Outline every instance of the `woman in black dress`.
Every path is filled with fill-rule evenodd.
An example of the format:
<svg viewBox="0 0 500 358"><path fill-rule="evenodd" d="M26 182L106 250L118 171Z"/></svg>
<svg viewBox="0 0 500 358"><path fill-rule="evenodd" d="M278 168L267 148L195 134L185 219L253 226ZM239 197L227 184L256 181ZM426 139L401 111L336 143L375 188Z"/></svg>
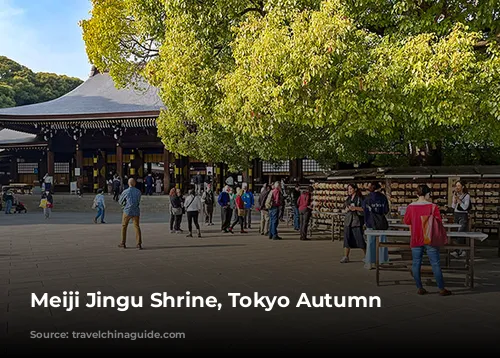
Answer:
<svg viewBox="0 0 500 358"><path fill-rule="evenodd" d="M350 250L357 248L362 249L366 257L366 243L364 239L363 232L364 219L362 206L363 198L360 190L356 184L349 184L347 189L348 191L348 196L344 205L346 212L344 224L344 256L340 262L343 263L349 263L349 258Z"/></svg>

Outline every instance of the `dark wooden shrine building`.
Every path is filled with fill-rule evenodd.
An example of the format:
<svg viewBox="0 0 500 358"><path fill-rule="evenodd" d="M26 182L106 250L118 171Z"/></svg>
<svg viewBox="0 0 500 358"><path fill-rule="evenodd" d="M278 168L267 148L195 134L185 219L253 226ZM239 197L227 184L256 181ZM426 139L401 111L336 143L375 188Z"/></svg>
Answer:
<svg viewBox="0 0 500 358"><path fill-rule="evenodd" d="M152 166L163 168L164 186L165 192L174 184L180 187L189 180L188 166L189 162L188 158L175 156L165 150L163 145L157 136L156 120L163 105L155 88L151 87L120 89L115 88L112 78L106 73L100 73L93 69L88 80L66 95L48 102L17 107L0 109L0 128L34 135L29 138L0 140L0 170L2 181L30 184L39 182L47 172L52 177L55 190L69 191L71 182L77 182L78 187L86 191L92 191L98 188L104 188L106 181L115 172L122 177L142 177L152 170Z"/></svg>

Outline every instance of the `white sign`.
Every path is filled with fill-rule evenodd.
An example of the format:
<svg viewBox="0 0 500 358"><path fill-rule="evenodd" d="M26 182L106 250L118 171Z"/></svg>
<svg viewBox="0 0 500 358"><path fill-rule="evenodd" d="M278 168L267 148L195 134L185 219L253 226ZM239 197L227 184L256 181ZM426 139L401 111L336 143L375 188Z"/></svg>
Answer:
<svg viewBox="0 0 500 358"><path fill-rule="evenodd" d="M70 192L76 192L77 190L77 182L71 182L70 185Z"/></svg>
<svg viewBox="0 0 500 358"><path fill-rule="evenodd" d="M213 173L213 167L206 167L206 172L208 175L209 171L212 175Z"/></svg>
<svg viewBox="0 0 500 358"><path fill-rule="evenodd" d="M243 177L240 175L238 175L238 179L237 177L238 182L242 182L243 181Z"/></svg>
<svg viewBox="0 0 500 358"><path fill-rule="evenodd" d="M75 173L75 176L80 176L81 174L81 170L80 168L76 168L74 169Z"/></svg>

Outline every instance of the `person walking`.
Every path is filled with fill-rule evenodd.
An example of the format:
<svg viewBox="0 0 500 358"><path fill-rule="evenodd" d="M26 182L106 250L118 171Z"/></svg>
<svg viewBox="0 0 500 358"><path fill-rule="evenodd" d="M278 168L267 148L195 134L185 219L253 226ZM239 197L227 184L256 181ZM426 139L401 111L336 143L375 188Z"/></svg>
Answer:
<svg viewBox="0 0 500 358"><path fill-rule="evenodd" d="M381 191L381 186L379 182L372 182L369 186L369 194L363 203L364 214L366 226L367 242L365 261L364 267L370 270L375 268L376 260L376 237L370 234L370 230L388 230L389 226L386 216L389 213L390 209L389 203L386 196ZM380 263L389 263L388 247L383 247L379 249L379 257ZM380 238L380 242L386 242L386 236L382 235Z"/></svg>
<svg viewBox="0 0 500 358"><path fill-rule="evenodd" d="M278 234L279 216L280 209L284 200L283 195L281 188L280 182L276 181L274 187L266 199L265 206L269 211L270 222L269 239L276 240L281 240Z"/></svg>
<svg viewBox="0 0 500 358"><path fill-rule="evenodd" d="M201 201L203 205L203 209L205 218L204 223L205 221L205 225L210 226L214 225L213 222L213 215L215 199L215 195L212 189L212 185L209 183L206 184L206 189L203 193L201 200Z"/></svg>
<svg viewBox="0 0 500 358"><path fill-rule="evenodd" d="M261 192L258 199L259 201L259 210L261 215L260 226L259 231L260 229L260 234L263 235L268 236L270 227L269 209L267 209L265 205L266 201L267 198L271 191L271 189L268 183L263 184L263 189Z"/></svg>
<svg viewBox="0 0 500 358"><path fill-rule="evenodd" d="M198 195L202 194L203 190L203 184L204 182L203 177L200 172L197 172L196 176L194 177L193 181L195 185L195 189L196 195Z"/></svg>
<svg viewBox="0 0 500 358"><path fill-rule="evenodd" d="M194 188L188 191L188 195L185 200L185 208L187 216L188 224L188 229L189 233L186 237L193 237L192 232L192 227L193 221L197 231L198 238L201 238L201 232L198 220L202 207L200 196L196 195Z"/></svg>
<svg viewBox="0 0 500 358"><path fill-rule="evenodd" d="M242 187L243 192L242 199L244 202L245 209L244 224L244 229L251 229L251 220L252 210L255 203L255 199L253 194L248 188L248 184L243 182Z"/></svg>
<svg viewBox="0 0 500 358"><path fill-rule="evenodd" d="M151 173L148 173L148 174L145 180L146 188L146 195L150 195L149 196L153 195L153 191L154 179Z"/></svg>
<svg viewBox="0 0 500 358"><path fill-rule="evenodd" d="M366 244L363 235L363 231L364 219L362 203L364 201L360 190L356 184L348 184L348 196L345 201L344 206L346 213L344 221L344 255L340 262L343 263L348 263L351 249L358 248L363 250L365 257L366 255Z"/></svg>
<svg viewBox="0 0 500 358"><path fill-rule="evenodd" d="M13 192L9 189L3 193L3 199L5 203L5 214L11 214L12 207L14 202L14 196Z"/></svg>
<svg viewBox="0 0 500 358"><path fill-rule="evenodd" d="M128 181L128 188L124 190L120 196L119 203L123 208L121 239L121 243L118 247L126 248L126 244L127 230L129 222L132 220L136 234L136 248L142 250L142 237L140 225L140 211L141 191L136 188L136 182L134 178L130 178Z"/></svg>
<svg viewBox="0 0 500 358"><path fill-rule="evenodd" d="M298 199L296 204L297 208L300 218L299 226L300 232L300 240L304 241L308 241L311 239L307 238L309 223L311 217L312 211L312 197L313 187L309 186L307 190L302 193Z"/></svg>
<svg viewBox="0 0 500 358"><path fill-rule="evenodd" d="M445 228L442 223L442 218L437 205L432 203L431 198L431 189L426 185L419 185L417 190L418 200L408 205L404 218L404 224L410 225L411 235L410 245L412 253L412 272L417 288L417 294L422 295L429 293L423 287L421 280L421 270L423 254L425 250L429 258L434 276L441 296L446 296L451 295L450 291L446 289L440 265L440 248L447 244L448 239ZM436 224L436 227L431 226Z"/></svg>
<svg viewBox="0 0 500 358"><path fill-rule="evenodd" d="M51 213L53 206L53 197L49 190L47 190L42 194L41 199L40 207L42 207L45 219L49 219L51 215Z"/></svg>
<svg viewBox="0 0 500 358"><path fill-rule="evenodd" d="M158 195L160 195L162 191L162 181L160 177L159 176L156 180L155 185L155 193Z"/></svg>
<svg viewBox="0 0 500 358"><path fill-rule="evenodd" d="M246 211L245 210L245 202L244 202L242 197L244 193L244 189L238 189L235 200L235 208L237 216L236 218L230 227L229 230L230 233L234 233L233 230L235 226L239 223L241 228L240 233L246 233L248 232L244 230L244 219Z"/></svg>
<svg viewBox="0 0 500 358"><path fill-rule="evenodd" d="M453 193L452 207L454 210L454 222L460 225L459 232L465 232L469 230L469 212L472 206L471 199L466 186L464 182L458 180L455 184L455 190ZM463 250L456 250L450 254L456 258L461 258L466 256L466 252ZM456 239L456 244L465 244L465 238L460 238Z"/></svg>
<svg viewBox="0 0 500 358"><path fill-rule="evenodd" d="M229 195L230 187L226 186L223 191L219 194L218 199L218 203L221 208L221 214L222 218L221 231L224 233L228 233L228 230L231 224L232 210L230 203L230 193Z"/></svg>
<svg viewBox="0 0 500 358"><path fill-rule="evenodd" d="M300 221L298 203L299 198L301 195L300 189L300 185L296 184L294 188L291 190L290 195L291 206L293 211L293 218L294 230L299 231L300 229Z"/></svg>
<svg viewBox="0 0 500 358"><path fill-rule="evenodd" d="M175 210L173 202L175 200L176 194L176 189L172 188L169 193L170 205L169 203L170 221L170 233L174 233L176 232L176 228L175 224L176 214L179 210ZM179 202L180 213L182 213L182 207L181 209L180 204Z"/></svg>
<svg viewBox="0 0 500 358"><path fill-rule="evenodd" d="M117 202L118 202L120 194L120 190L122 185L122 182L120 178L121 177L115 176L113 180L112 186L113 188L113 200Z"/></svg>
<svg viewBox="0 0 500 358"><path fill-rule="evenodd" d="M105 215L105 198L103 194L103 190L102 189L98 189L97 194L94 199L94 201L92 207L97 210L97 214L94 218L94 223L97 223L100 217L100 221L103 225L106 222L104 221Z"/></svg>

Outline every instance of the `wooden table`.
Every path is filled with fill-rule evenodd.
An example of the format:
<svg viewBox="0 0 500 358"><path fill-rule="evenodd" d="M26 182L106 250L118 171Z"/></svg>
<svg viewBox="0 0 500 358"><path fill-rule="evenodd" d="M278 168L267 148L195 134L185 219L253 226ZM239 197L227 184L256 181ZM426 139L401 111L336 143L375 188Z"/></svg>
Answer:
<svg viewBox="0 0 500 358"><path fill-rule="evenodd" d="M484 220L493 223L491 224L497 225L498 229L497 229L498 247L498 257L500 257L500 220L488 219Z"/></svg>
<svg viewBox="0 0 500 358"><path fill-rule="evenodd" d="M462 226L459 224L444 224L442 225L449 230L446 231L450 232L452 228L453 229L458 229ZM409 229L409 225L403 224L391 224L390 222L389 226L393 228L400 228Z"/></svg>
<svg viewBox="0 0 500 358"><path fill-rule="evenodd" d="M444 272L467 271L465 284L470 286L472 289L474 286L474 258L475 240L484 241L489 235L478 232L448 232L448 236L450 239L457 238L464 238L468 239L468 245L461 245L449 244L444 246L445 249L452 250L461 250L468 251L466 259L466 264L464 268L456 268L452 269L448 267L443 269ZM376 282L378 287L380 283L380 270L386 270L391 271L391 268L382 267L380 263L379 248L384 247L393 247L410 249L410 243L384 242L380 242L380 236L403 238L406 239L411 239L411 232L408 230L372 230L367 233L371 236L376 236ZM392 269L392 271L400 271L402 270Z"/></svg>

